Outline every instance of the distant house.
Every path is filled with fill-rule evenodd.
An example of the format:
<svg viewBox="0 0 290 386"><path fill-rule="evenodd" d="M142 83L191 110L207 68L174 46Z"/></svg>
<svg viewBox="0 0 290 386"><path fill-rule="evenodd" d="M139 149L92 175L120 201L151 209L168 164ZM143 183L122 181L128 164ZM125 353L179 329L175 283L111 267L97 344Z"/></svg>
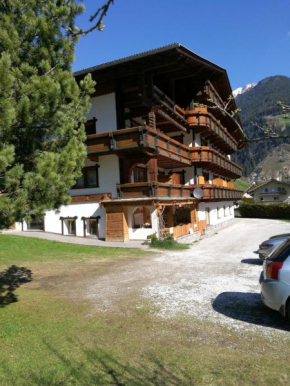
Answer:
<svg viewBox="0 0 290 386"><path fill-rule="evenodd" d="M290 184L289 184L272 179L267 182L253 188L251 190L249 193L253 196L255 203L261 203L268 204L286 202L290 202Z"/></svg>

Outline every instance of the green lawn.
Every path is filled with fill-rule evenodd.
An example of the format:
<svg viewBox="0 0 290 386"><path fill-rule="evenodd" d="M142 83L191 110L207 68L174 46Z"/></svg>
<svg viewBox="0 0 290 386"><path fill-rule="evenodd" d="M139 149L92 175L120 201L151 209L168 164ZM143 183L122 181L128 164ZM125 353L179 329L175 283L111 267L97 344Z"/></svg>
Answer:
<svg viewBox="0 0 290 386"><path fill-rule="evenodd" d="M162 319L155 317L155 307L134 293L123 298L116 307L103 312L97 311L92 301L84 295L86 279L95 276L96 281L105 273L113 269L118 270L121 264L142 258L148 258L148 252L106 248L84 247L21 237L0 235L0 262L2 271L13 265L31 270L33 281L20 284L15 293L19 301L0 305L0 345L1 349L0 376L0 385L50 385L128 385L141 386L146 385L286 385L290 383L289 342L279 336L274 341L263 335L244 332L234 332L211 321L201 322L196 319L179 317ZM7 296L2 284L2 298Z"/></svg>
<svg viewBox="0 0 290 386"><path fill-rule="evenodd" d="M235 183L235 188L240 190L245 191L250 185L249 183L241 179L236 179L234 183Z"/></svg>

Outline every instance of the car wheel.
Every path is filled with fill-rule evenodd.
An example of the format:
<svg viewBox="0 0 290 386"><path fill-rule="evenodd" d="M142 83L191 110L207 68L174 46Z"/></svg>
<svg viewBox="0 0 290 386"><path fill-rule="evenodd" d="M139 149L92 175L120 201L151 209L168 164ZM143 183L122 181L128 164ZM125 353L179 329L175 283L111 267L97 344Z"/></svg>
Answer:
<svg viewBox="0 0 290 386"><path fill-rule="evenodd" d="M285 316L289 321L290 319L290 298L288 298L285 306Z"/></svg>

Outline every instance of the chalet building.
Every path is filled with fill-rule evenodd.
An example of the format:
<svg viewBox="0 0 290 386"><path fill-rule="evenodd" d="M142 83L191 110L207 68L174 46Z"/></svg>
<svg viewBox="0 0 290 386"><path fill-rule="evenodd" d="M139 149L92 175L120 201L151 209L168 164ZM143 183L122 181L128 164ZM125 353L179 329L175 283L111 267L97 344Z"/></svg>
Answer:
<svg viewBox="0 0 290 386"><path fill-rule="evenodd" d="M253 188L249 192L253 197L255 203L270 204L277 203L290 203L290 184L282 182L272 179L267 182Z"/></svg>
<svg viewBox="0 0 290 386"><path fill-rule="evenodd" d="M236 123L218 109L211 108L217 105L223 106L232 92L226 71L213 63L198 56L178 43L79 71L74 74L79 81L89 72L97 83L96 91L91 100L92 106L87 118L87 159L82 175L70 191L72 198L71 204L63 207L58 214L52 211L46 213L44 224L45 231L68 235L103 238L108 241L124 241L134 239L146 239L148 235L167 231L178 237L198 232L202 235L208 227L215 226L233 218L234 214L233 203L242 197L242 192L236 189L233 180L242 176L242 168L231 160L231 156L244 142L244 134ZM231 101L230 110L236 110L235 102Z"/></svg>

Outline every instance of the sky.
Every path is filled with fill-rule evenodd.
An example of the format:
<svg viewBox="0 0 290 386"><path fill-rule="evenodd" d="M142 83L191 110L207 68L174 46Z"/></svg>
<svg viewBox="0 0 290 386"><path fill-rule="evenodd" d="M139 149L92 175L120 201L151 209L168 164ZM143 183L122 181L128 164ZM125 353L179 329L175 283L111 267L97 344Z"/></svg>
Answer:
<svg viewBox="0 0 290 386"><path fill-rule="evenodd" d="M95 31L80 40L77 44L74 71L131 55L173 43L180 43L195 53L226 69L233 89L243 86L249 83L255 83L268 76L277 75L283 75L290 76L290 0L159 0L115 0L103 21L106 26L102 32ZM83 0L86 10L84 14L77 19L77 25L83 29L92 26L88 19L105 0Z"/></svg>

